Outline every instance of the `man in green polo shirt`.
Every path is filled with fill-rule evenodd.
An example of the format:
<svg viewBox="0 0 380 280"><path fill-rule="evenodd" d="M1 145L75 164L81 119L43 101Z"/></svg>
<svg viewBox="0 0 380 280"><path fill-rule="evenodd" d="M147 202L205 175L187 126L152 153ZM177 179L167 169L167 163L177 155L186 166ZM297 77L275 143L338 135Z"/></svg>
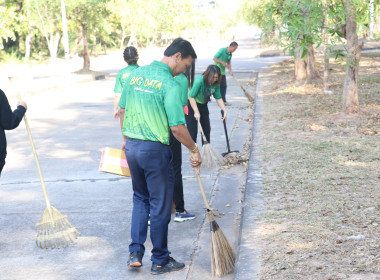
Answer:
<svg viewBox="0 0 380 280"><path fill-rule="evenodd" d="M186 71L196 57L196 53L189 42L177 37L165 51L161 61L154 61L150 65L141 67L133 71L126 81L119 104L121 126L124 139L125 152L132 179L133 193L133 207L132 216L130 252L129 267L142 267L142 259L145 252L144 244L147 237L148 220L150 217L150 236L153 246L151 259L152 261L151 274L160 274L182 270L185 265L174 260L169 254L167 245L168 235L168 226L171 216L171 204L173 197L174 181L173 168L171 163L172 155L170 147L169 129L175 137L190 150L190 164L199 171L200 165L202 160L196 144L190 136L185 124L185 119L180 97L181 89L173 77Z"/></svg>
<svg viewBox="0 0 380 280"><path fill-rule="evenodd" d="M232 75L231 64L232 53L235 52L238 47L238 46L237 42L233 41L228 47L219 49L219 51L215 54L213 59L215 64L220 68L222 76L222 80L220 86L222 98L225 104L227 105L226 96L227 85L226 78L225 68L227 68Z"/></svg>

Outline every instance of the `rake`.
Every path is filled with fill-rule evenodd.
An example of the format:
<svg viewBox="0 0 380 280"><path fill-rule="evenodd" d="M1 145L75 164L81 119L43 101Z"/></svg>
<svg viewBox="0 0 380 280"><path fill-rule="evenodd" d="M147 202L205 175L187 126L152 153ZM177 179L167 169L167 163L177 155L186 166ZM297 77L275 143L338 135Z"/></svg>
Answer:
<svg viewBox="0 0 380 280"><path fill-rule="evenodd" d="M47 207L44 211L40 222L36 224L38 232L37 233L36 243L38 247L47 249L49 245L51 249L69 246L69 242L73 242L73 240L77 238L80 234L71 224L67 219L67 215L62 215L58 210L51 205L48 197L46 188L39 163L38 157L36 151L28 122L26 115L24 115L24 120L28 135L32 148L40 179L45 200Z"/></svg>
<svg viewBox="0 0 380 280"><path fill-rule="evenodd" d="M40 222L36 224L37 232L36 243L38 247L47 249L49 245L51 249L69 246L69 242L73 242L80 234L71 224L67 219L67 215L62 215L58 210L51 205L48 197L46 188L42 174L37 154L31 132L26 114L24 116L24 121L28 135L32 148L34 157L38 171L40 179L45 200L47 207L44 211ZM9 77L9 82L13 85L14 77ZM18 91L17 92L18 96L21 101L21 97Z"/></svg>
<svg viewBox="0 0 380 280"><path fill-rule="evenodd" d="M254 99L246 90L237 79L231 72L229 72L230 74L233 78L243 91L246 96L250 102L254 102Z"/></svg>
<svg viewBox="0 0 380 280"><path fill-rule="evenodd" d="M198 182L206 208L208 218L210 223L211 241L211 263L212 277L221 277L234 271L236 257L227 239L224 234L215 220L214 215L208 203L200 177L195 168L194 169L195 173L197 177Z"/></svg>
<svg viewBox="0 0 380 280"><path fill-rule="evenodd" d="M206 168L217 167L223 164L224 163L224 159L211 145L207 140L204 134L200 121L198 121L199 126L200 128L203 141L202 150L201 149L202 166Z"/></svg>

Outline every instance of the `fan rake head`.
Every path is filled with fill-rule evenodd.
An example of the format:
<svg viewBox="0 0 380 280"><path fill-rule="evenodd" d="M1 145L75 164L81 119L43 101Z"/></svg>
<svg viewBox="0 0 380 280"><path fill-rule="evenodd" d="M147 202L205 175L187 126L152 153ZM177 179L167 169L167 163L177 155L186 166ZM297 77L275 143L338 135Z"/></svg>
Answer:
<svg viewBox="0 0 380 280"><path fill-rule="evenodd" d="M57 249L62 248L67 246L76 239L81 234L70 223L67 219L67 215L63 215L55 208L51 206L46 208L42 215L42 218L40 222L36 224L38 231L36 241L38 247L47 249L49 247L52 249L56 248Z"/></svg>

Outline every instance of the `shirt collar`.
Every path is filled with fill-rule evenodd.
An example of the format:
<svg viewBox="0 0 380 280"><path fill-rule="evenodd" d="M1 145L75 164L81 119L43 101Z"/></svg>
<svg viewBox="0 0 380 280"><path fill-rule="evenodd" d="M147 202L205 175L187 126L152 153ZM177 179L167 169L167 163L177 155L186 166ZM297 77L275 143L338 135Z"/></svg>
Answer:
<svg viewBox="0 0 380 280"><path fill-rule="evenodd" d="M166 70L172 75L172 71L170 67L166 64L160 61L154 60L150 65L157 67L162 68Z"/></svg>

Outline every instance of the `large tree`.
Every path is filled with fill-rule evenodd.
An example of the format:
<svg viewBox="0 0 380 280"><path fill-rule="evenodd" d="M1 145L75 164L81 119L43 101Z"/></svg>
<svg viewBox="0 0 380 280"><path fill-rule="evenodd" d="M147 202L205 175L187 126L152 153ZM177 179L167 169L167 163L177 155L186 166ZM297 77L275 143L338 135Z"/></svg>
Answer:
<svg viewBox="0 0 380 280"><path fill-rule="evenodd" d="M318 76L315 68L314 45L320 46L321 40L320 30L322 29L323 21L323 7L319 1L307 0L283 0L271 2L267 6L267 11L266 15L267 25L264 26L265 30L271 32L275 26L282 35L282 45L292 54L295 59L295 78L298 80L305 80L306 83L312 83Z"/></svg>
<svg viewBox="0 0 380 280"><path fill-rule="evenodd" d="M107 7L107 2L110 0L70 0L66 1L67 11L67 17L70 23L73 30L80 28L82 34L83 50L83 70L90 70L90 53L88 48L89 34L95 33L107 25L107 19L110 13Z"/></svg>

